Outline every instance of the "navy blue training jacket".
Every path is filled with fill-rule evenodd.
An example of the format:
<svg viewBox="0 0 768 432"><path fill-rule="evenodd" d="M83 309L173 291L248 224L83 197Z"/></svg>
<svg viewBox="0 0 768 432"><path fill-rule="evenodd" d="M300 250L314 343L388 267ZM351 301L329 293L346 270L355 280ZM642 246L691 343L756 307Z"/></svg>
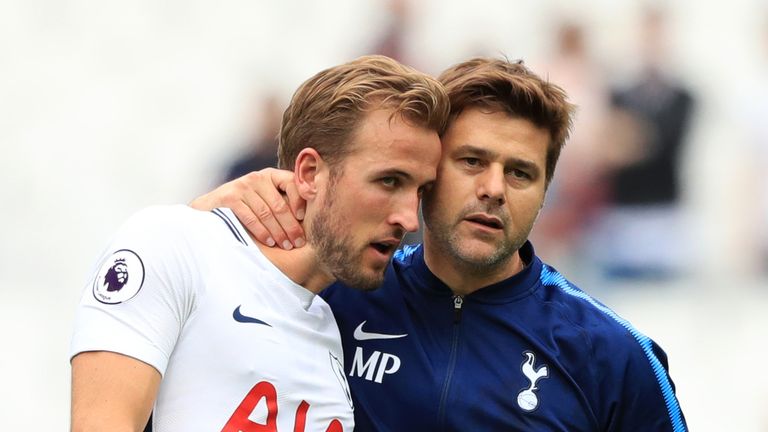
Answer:
<svg viewBox="0 0 768 432"><path fill-rule="evenodd" d="M331 305L342 334L345 368L355 406L356 431L687 431L668 371L666 355L662 349L611 310L579 289L536 257L529 242L520 251L527 268L515 276L460 298L426 268L421 245L397 251L381 289L366 293L337 284L324 291L323 297Z"/></svg>

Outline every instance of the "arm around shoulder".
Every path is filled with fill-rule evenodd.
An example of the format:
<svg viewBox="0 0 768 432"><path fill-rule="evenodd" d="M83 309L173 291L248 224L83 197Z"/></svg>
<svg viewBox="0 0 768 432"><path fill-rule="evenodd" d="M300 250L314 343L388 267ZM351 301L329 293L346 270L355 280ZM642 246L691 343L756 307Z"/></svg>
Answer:
<svg viewBox="0 0 768 432"><path fill-rule="evenodd" d="M276 245L288 249L305 245L303 228L300 223L304 216L306 203L299 194L294 179L294 172L267 168L260 171L253 172L220 186L216 189L191 201L190 206L198 210L212 210L217 207L226 207L231 209L246 228L261 243L271 247Z"/></svg>
<svg viewBox="0 0 768 432"><path fill-rule="evenodd" d="M148 421L161 379L160 373L153 367L141 361L125 355L106 351L92 351L79 354L72 359L72 390L71 431L76 432L101 431L142 431Z"/></svg>

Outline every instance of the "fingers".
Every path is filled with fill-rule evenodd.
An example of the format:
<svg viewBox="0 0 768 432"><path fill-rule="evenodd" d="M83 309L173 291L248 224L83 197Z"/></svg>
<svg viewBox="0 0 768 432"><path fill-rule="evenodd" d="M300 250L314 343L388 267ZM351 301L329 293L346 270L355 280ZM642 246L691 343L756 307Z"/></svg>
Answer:
<svg viewBox="0 0 768 432"><path fill-rule="evenodd" d="M287 202L287 198L275 190L275 195L268 198L262 196L261 198L270 200L265 203L270 207L257 214L260 218L266 224L265 220L270 222L274 221L283 231L278 233L276 229L270 229L270 232L274 232L277 240L283 249L290 249L295 246L299 247L303 246L305 242L303 237L304 233L301 226L292 213Z"/></svg>
<svg viewBox="0 0 768 432"><path fill-rule="evenodd" d="M286 235L278 224L273 223L268 226L261 222L252 209L267 208L255 192L240 179L236 179L220 186L214 190L193 200L189 205L196 210L208 211L220 207L230 208L241 222L256 240L271 247L276 244L275 236L281 236L286 240Z"/></svg>
<svg viewBox="0 0 768 432"><path fill-rule="evenodd" d="M287 236L269 210L269 208L255 192L249 188L245 187L238 193L239 200L229 206L239 220L255 239L265 245L272 247L278 244L282 245L287 238Z"/></svg>
<svg viewBox="0 0 768 432"><path fill-rule="evenodd" d="M257 189L257 191L266 202L286 234L290 242L297 247L301 247L305 243L304 232L300 222L304 216L306 201L300 197L297 187L294 182L294 176L292 172L272 169L264 170L264 175L269 175L273 188Z"/></svg>
<svg viewBox="0 0 768 432"><path fill-rule="evenodd" d="M286 216L290 211L283 197L272 183L271 176L263 171L253 172L232 182L231 192L238 200L231 208L241 222L256 239L262 243L271 247L275 245L288 250L293 248L295 244L282 224L281 220L293 220L292 216ZM296 228L294 226L293 231L295 237ZM298 233L302 233L300 226ZM293 223L298 226L298 221Z"/></svg>
<svg viewBox="0 0 768 432"><path fill-rule="evenodd" d="M256 240L271 247L277 245L285 250L305 245L304 231L298 219L303 219L306 203L300 196L293 180L293 172L269 168L254 172L224 184L215 190L193 200L189 206L199 210L211 210L217 207L228 207L233 211L240 221Z"/></svg>
<svg viewBox="0 0 768 432"><path fill-rule="evenodd" d="M293 180L293 175L285 179L273 177L273 181L278 188L286 195L288 204L292 213L297 221L303 221L305 214L306 202L300 195L297 187Z"/></svg>

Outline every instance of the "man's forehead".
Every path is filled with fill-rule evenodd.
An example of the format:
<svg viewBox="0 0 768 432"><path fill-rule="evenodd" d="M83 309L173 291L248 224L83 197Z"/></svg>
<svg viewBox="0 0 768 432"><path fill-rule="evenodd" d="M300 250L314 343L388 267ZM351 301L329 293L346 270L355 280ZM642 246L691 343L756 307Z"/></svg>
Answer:
<svg viewBox="0 0 768 432"><path fill-rule="evenodd" d="M473 110L463 112L452 124L443 138L444 149L447 143L454 147L465 144L472 144L482 148L492 147L488 145L478 144L482 142L501 140L513 142L550 141L551 137L549 130L536 124L528 118L517 116L512 116L503 112L485 112Z"/></svg>
<svg viewBox="0 0 768 432"><path fill-rule="evenodd" d="M378 171L393 174L406 176L417 177L420 171L427 171L435 169L440 159L441 154L439 150L422 148L421 149L410 146L407 151L400 150L373 152L372 157L368 160L372 168ZM433 155L431 158L429 154Z"/></svg>

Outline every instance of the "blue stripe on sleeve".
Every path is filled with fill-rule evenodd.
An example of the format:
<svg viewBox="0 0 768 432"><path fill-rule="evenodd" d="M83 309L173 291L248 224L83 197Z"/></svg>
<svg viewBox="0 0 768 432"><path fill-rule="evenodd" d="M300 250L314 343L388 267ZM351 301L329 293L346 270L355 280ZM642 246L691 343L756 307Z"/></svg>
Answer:
<svg viewBox="0 0 768 432"><path fill-rule="evenodd" d="M653 352L651 339L644 335L636 329L627 321L619 316L612 310L600 304L584 292L573 288L562 275L545 265L542 270L540 279L543 284L551 286L556 286L568 294L586 301L596 308L610 317L624 327L636 339L650 363L662 392L674 432L685 432L686 428L683 423L681 410L665 370L660 361Z"/></svg>

